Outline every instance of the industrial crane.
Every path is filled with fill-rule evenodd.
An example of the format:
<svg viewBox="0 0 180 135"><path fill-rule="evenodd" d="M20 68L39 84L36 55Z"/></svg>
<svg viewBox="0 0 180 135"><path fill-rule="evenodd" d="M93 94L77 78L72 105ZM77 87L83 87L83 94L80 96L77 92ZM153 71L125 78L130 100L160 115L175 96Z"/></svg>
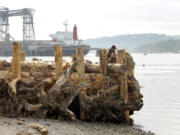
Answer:
<svg viewBox="0 0 180 135"><path fill-rule="evenodd" d="M36 40L35 39L35 35L34 28L33 17L35 10L30 8L27 8L15 10L10 10L6 7L0 7L0 41L5 41L9 42L10 38L13 39L11 35L10 37L9 28L9 17L21 16L23 19L23 42L28 41Z"/></svg>

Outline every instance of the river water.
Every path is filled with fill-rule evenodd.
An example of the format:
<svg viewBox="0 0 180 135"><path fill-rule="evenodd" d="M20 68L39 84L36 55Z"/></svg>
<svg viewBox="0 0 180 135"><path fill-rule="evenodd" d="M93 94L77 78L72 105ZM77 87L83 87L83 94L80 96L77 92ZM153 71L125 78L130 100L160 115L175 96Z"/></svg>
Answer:
<svg viewBox="0 0 180 135"><path fill-rule="evenodd" d="M132 54L133 57L136 63L135 76L139 82L141 86L141 92L143 95L144 105L142 109L138 112L131 116L134 120L135 125L145 130L150 130L158 135L180 135L180 54L150 54L146 55L140 54ZM84 56L86 60L90 60L95 62L98 61L98 57L95 56L95 52L91 51L88 55ZM54 57L37 57L43 60L50 61L54 60ZM11 57L1 57L0 59L5 59L10 61ZM69 57L64 57L65 60L69 61L72 59ZM27 57L26 60L31 60L33 57Z"/></svg>

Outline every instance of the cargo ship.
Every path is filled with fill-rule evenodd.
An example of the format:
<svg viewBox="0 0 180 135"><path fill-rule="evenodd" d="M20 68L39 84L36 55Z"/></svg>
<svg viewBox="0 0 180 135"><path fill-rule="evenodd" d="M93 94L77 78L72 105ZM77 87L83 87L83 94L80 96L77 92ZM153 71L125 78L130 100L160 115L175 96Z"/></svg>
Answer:
<svg viewBox="0 0 180 135"><path fill-rule="evenodd" d="M76 47L77 48L83 48L84 50L84 55L85 55L89 52L90 48L90 46L82 43L82 42L83 41L78 39L77 28L76 24L74 25L73 32L67 30L67 22L63 23L65 26L65 31L58 31L54 34L52 34L48 35L52 38L52 43L50 44L55 45L61 45L63 50L63 56L71 56L73 52L75 54Z"/></svg>
<svg viewBox="0 0 180 135"><path fill-rule="evenodd" d="M63 52L63 56L72 56L72 54L75 54L76 48L83 48L84 50L84 55L85 55L89 52L90 48L90 46L82 43L82 42L83 41L78 39L77 31L77 27L78 26L74 25L73 32L69 31L67 31L67 23L64 23L65 27L65 31L59 31L54 34L50 34L49 36L53 39L51 40L36 40L20 41L16 41L22 43L22 50L25 51L27 57L28 56L54 56L54 45L61 45L62 47ZM0 56L11 56L12 54L12 44L14 41L0 41Z"/></svg>

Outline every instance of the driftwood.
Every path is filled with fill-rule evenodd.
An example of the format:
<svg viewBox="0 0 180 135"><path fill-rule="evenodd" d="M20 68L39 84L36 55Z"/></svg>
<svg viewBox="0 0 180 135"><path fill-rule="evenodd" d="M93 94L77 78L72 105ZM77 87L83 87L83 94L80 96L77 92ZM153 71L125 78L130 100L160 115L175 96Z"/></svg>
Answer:
<svg viewBox="0 0 180 135"><path fill-rule="evenodd" d="M75 62L67 71L66 73L61 76L60 77L55 84L50 90L48 93L48 98L46 99L48 103L48 105L54 108L58 109L59 113L60 112L62 118L62 115L67 118L73 120L76 118L73 112L68 109L68 107L72 102L74 98L78 95L80 89L81 89L87 85L86 83L82 82L83 83L79 83L72 89L65 89L64 91L63 87L65 87L69 84L67 83L70 76L73 72L75 69L77 64Z"/></svg>
<svg viewBox="0 0 180 135"><path fill-rule="evenodd" d="M108 74L109 73L125 73L123 72L127 71L127 66L122 64L113 64L109 63L107 67ZM100 73L100 65L98 64L91 64L85 63L85 73Z"/></svg>
<svg viewBox="0 0 180 135"><path fill-rule="evenodd" d="M9 88L9 90L8 91L11 96L12 96L16 95L17 91L16 90L16 86L17 82L21 79L19 78L17 78L13 80L9 83L8 82Z"/></svg>
<svg viewBox="0 0 180 135"><path fill-rule="evenodd" d="M48 130L41 125L36 123L31 123L29 126L34 129L38 131L41 135L48 135Z"/></svg>
<svg viewBox="0 0 180 135"><path fill-rule="evenodd" d="M25 104L25 108L27 111L31 111L34 112L38 110L39 110L39 108L43 106L41 103L34 105L27 102Z"/></svg>
<svg viewBox="0 0 180 135"><path fill-rule="evenodd" d="M61 75L54 85L49 91L48 94L48 98L46 98L45 104L47 104L54 109L58 109L59 112L63 113L63 115L65 115L70 119L75 119L74 113L69 110L68 108L69 104L71 104L72 101L78 93L78 88L82 86L78 85L76 88L65 91L62 88L64 84L65 86L67 82L69 78L69 77L73 71L74 71L76 67L76 63L74 63L67 71L66 73Z"/></svg>
<svg viewBox="0 0 180 135"><path fill-rule="evenodd" d="M125 102L120 100L119 99L118 93L119 93L118 89L118 85L116 85L104 91L100 90L97 95L88 95L88 93L84 91L85 92L81 92L80 105L84 112L84 120L91 121L102 121L106 122L107 121L119 123L123 122L127 122L126 121L124 118L124 114L126 110L140 110L140 109L143 105L143 104L142 100L136 99L138 100Z"/></svg>
<svg viewBox="0 0 180 135"><path fill-rule="evenodd" d="M127 110L129 111L129 115L133 115L133 111L139 111L143 105L142 96L140 92L140 87L138 82L134 76L134 62L131 56L126 52L127 65L123 64L109 63L102 73L101 69L99 64L95 64L91 62L85 62L84 65L82 64L83 60L78 58L81 69L84 67L85 71L77 70L77 62L75 58L71 63L63 62L63 74L56 78L55 63L53 62L34 61L32 62L21 62L21 78L12 79L11 63L4 61L0 61L0 115L11 117L28 117L53 118L65 119L74 120L78 119L88 121L96 121L113 122L120 123L125 121L124 115ZM119 75L127 72L127 82L128 100L122 100L121 96L123 96L121 92L123 88L120 84ZM83 73L83 79L79 78L81 73Z"/></svg>

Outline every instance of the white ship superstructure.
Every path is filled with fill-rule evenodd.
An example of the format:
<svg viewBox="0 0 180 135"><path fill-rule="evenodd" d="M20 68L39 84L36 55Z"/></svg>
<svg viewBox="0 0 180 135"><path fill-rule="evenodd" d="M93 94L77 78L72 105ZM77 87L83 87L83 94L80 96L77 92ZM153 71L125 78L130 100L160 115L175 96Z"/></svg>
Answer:
<svg viewBox="0 0 180 135"><path fill-rule="evenodd" d="M81 42L83 40L78 40L77 35L77 29L76 25L74 26L73 31L73 32L67 30L67 21L64 23L63 23L65 26L65 31L57 31L55 34L51 34L48 36L52 37L52 43L56 44L60 44L66 46L70 46L74 45L77 46L82 45Z"/></svg>

